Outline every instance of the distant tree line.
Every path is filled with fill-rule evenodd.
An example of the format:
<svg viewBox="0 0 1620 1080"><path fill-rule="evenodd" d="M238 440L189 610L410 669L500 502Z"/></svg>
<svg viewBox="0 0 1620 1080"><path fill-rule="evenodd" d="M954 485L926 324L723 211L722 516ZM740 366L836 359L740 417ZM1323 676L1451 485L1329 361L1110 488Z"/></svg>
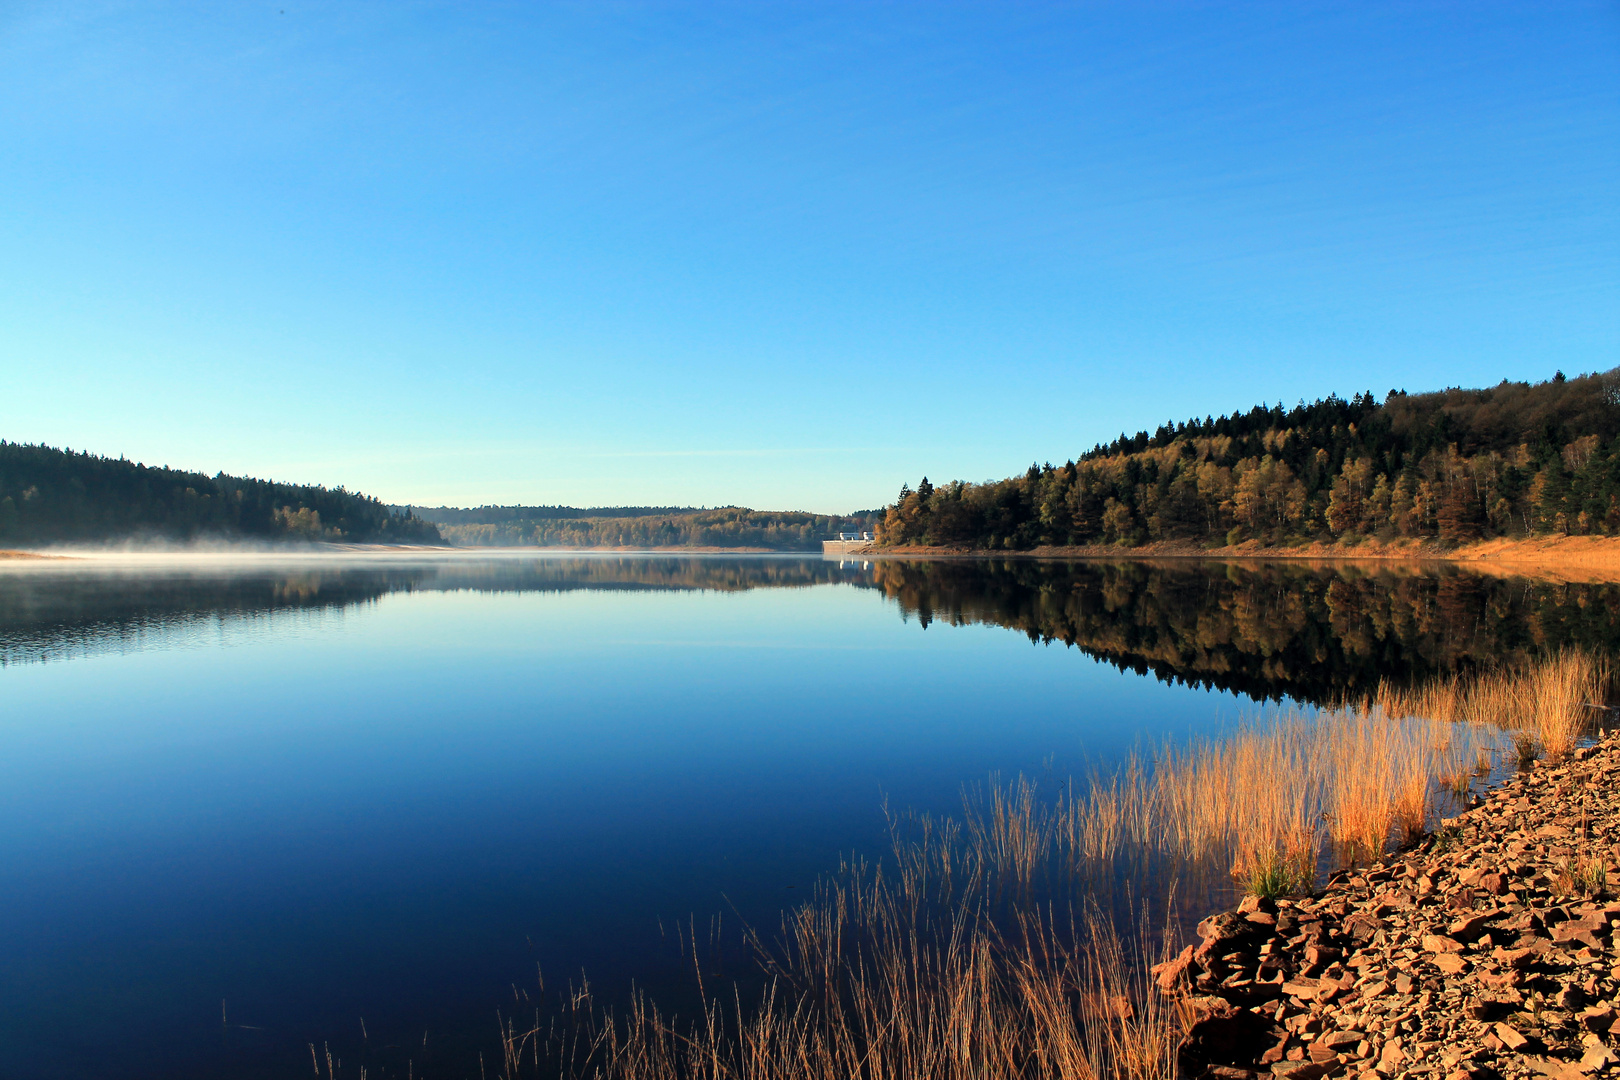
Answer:
<svg viewBox="0 0 1620 1080"><path fill-rule="evenodd" d="M143 538L184 540L208 537L272 540L312 540L381 543L442 543L437 527L407 512L396 512L375 498L337 488L283 483L218 474L213 476L36 445L0 441L0 545L106 541Z"/></svg>
<svg viewBox="0 0 1620 1080"><path fill-rule="evenodd" d="M1392 390L1380 404L1369 392L1346 400L1333 396L1289 409L1262 406L1225 416L1170 423L1101 445L1060 466L1032 464L1024 475L983 483L904 486L877 529L879 543L1009 549L1182 540L1212 546L1255 540L1270 544L1412 537L1462 542L1494 536L1620 534L1620 368L1610 372L1537 383L1507 382L1482 390L1453 389L1416 395Z"/></svg>
<svg viewBox="0 0 1620 1080"><path fill-rule="evenodd" d="M759 511L738 507L621 516L581 510L590 516L533 518L477 523L440 525L440 530L453 544L477 546L517 546L661 548L699 547L750 548L786 551L819 551L821 541L842 531L873 530L878 522L877 510L849 516L831 516L792 511Z"/></svg>
<svg viewBox="0 0 1620 1080"><path fill-rule="evenodd" d="M699 507L605 507L581 508L558 505L527 506L519 505L506 506L486 505L474 508L434 507L408 505L390 508L402 512L407 511L424 520L440 525L501 525L548 521L597 518L648 517L691 514L701 512Z"/></svg>

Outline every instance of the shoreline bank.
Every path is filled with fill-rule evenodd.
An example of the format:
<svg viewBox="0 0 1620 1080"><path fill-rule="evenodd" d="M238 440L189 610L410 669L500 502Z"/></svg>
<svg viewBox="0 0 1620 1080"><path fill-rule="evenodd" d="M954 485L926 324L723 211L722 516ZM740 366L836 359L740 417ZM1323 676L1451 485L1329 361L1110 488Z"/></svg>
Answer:
<svg viewBox="0 0 1620 1080"><path fill-rule="evenodd" d="M1195 1018L1180 1053L1184 1075L1222 1080L1427 1077L1464 1080L1552 1077L1564 1080L1620 1074L1620 963L1615 953L1620 906L1611 887L1619 871L1620 805L1611 793L1620 780L1620 736L1611 735L1560 764L1537 762L1411 848L1368 867L1334 873L1324 890L1305 898L1247 899L1236 909L1211 916L1198 925L1199 942L1153 971L1160 992L1186 998Z"/></svg>
<svg viewBox="0 0 1620 1080"><path fill-rule="evenodd" d="M1112 545L1046 546L1029 549L991 549L910 545L871 547L849 554L864 557L921 558L958 558L1150 561L1154 560L1360 562L1390 564L1453 563L1488 572L1521 573L1528 571L1557 572L1568 574L1599 573L1605 577L1620 576L1620 538L1579 536L1492 540L1462 546L1444 545L1434 541L1366 542L1351 545L1316 543L1279 547L1250 542L1205 548L1189 542L1169 541L1130 547Z"/></svg>

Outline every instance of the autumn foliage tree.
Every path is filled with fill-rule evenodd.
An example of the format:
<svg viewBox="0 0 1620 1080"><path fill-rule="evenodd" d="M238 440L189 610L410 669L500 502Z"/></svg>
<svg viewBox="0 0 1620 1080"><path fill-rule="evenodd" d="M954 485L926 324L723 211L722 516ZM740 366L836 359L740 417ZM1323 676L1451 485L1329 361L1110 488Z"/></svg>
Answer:
<svg viewBox="0 0 1620 1080"><path fill-rule="evenodd" d="M1060 466L1033 464L1024 474L997 482L907 486L885 511L877 533L882 544L1014 549L1095 544L1130 546L1177 539L1212 546L1253 540L1271 544L1380 538L1435 538L1458 543L1488 536L1539 534L1620 535L1620 375L1620 370L1540 383L1506 382L1484 390L1451 389L1416 396L1393 390L1380 402L1367 392L1346 400L1334 396L1290 409L1263 406L1228 416L1161 425L1154 433L1124 434Z"/></svg>

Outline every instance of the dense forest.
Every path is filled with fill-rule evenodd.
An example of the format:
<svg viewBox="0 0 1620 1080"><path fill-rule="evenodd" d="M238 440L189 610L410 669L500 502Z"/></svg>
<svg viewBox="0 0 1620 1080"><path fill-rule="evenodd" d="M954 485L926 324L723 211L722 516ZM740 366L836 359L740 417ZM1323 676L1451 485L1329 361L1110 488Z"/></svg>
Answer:
<svg viewBox="0 0 1620 1080"><path fill-rule="evenodd" d="M475 510L451 510L447 508L412 508L420 517L438 522L442 534L454 544L474 546L526 546L654 548L752 548L785 551L819 551L821 541L842 531L873 531L880 515L874 510L847 516L829 516L793 511L758 511L737 507L709 509L667 508L486 507Z"/></svg>
<svg viewBox="0 0 1620 1080"><path fill-rule="evenodd" d="M905 485L877 528L878 543L1006 549L1103 544L1130 546L1177 540L1210 547L1256 541L1279 546L1320 540L1353 543L1369 538L1428 538L1457 543L1495 536L1620 534L1620 368L1610 372L1537 383L1507 382L1482 390L1450 389L1421 395L1392 390L1381 403L1368 392L1346 400L1333 396L1289 409L1262 406L1227 416L1173 422L1101 445L1060 466L1032 464L1025 474L995 482Z"/></svg>
<svg viewBox="0 0 1620 1080"><path fill-rule="evenodd" d="M193 540L201 538L389 543L440 543L437 527L408 513L394 512L377 499L347 490L183 471L41 446L0 441L0 545L137 540Z"/></svg>

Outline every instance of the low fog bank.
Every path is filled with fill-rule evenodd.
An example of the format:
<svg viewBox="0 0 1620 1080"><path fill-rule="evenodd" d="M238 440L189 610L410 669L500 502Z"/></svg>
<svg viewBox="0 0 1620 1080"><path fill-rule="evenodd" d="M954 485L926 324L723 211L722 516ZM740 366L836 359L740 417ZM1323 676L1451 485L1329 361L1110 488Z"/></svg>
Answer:
<svg viewBox="0 0 1620 1080"><path fill-rule="evenodd" d="M14 565L72 561L121 561L205 559L209 560L324 557L369 554L454 554L459 550L448 546L401 544L397 545L306 541L274 541L219 537L201 537L182 540L159 537L134 537L115 541L59 543L0 549L0 559Z"/></svg>
<svg viewBox="0 0 1620 1080"><path fill-rule="evenodd" d="M678 557L686 559L808 557L808 552L760 552L667 550L583 547L399 545L310 541L264 541L219 537L182 540L148 537L98 543L61 543L0 550L0 570L113 567L127 568L192 566L218 568L234 564L248 565L377 562L549 560L560 557L609 559L642 556Z"/></svg>

